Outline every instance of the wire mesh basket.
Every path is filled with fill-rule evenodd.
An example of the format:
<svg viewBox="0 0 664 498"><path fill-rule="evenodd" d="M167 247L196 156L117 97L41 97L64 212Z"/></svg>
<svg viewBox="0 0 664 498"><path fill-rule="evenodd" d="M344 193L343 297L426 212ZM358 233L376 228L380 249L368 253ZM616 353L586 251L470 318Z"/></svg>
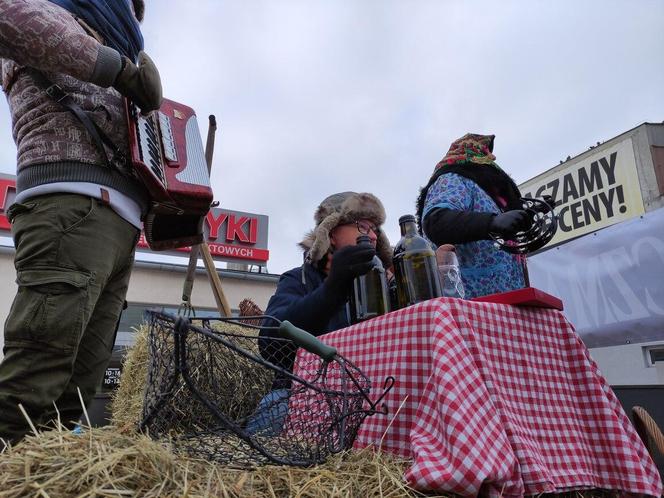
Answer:
<svg viewBox="0 0 664 498"><path fill-rule="evenodd" d="M370 381L358 368L314 337L284 321L273 327L285 338L258 337L258 326L231 322L235 319L178 317L150 310L146 314L149 330L149 366L141 425L153 438L169 438L175 446L191 454L228 465L245 468L268 463L307 466L324 462L329 455L350 448L365 417L383 411L376 408L393 383L393 379L386 380L382 394L374 403L369 399ZM295 362L296 345L315 354L301 354Z"/></svg>

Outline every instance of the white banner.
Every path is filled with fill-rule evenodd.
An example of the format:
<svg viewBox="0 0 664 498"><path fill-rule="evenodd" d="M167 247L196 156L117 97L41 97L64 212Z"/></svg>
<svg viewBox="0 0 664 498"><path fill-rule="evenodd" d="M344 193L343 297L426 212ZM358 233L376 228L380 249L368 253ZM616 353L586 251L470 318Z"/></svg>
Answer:
<svg viewBox="0 0 664 498"><path fill-rule="evenodd" d="M612 226L534 255L527 259L531 285L563 299L564 312L588 347L598 347L659 340L664 340L664 207L634 219Z"/></svg>

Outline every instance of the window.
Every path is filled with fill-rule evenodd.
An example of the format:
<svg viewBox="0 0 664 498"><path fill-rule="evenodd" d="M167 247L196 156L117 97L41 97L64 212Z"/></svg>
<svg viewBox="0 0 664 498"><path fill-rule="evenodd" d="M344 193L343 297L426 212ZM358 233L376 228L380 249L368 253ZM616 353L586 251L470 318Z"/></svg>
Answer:
<svg viewBox="0 0 664 498"><path fill-rule="evenodd" d="M643 348L645 354L647 367L656 366L656 364L664 364L664 345L655 345L649 346Z"/></svg>

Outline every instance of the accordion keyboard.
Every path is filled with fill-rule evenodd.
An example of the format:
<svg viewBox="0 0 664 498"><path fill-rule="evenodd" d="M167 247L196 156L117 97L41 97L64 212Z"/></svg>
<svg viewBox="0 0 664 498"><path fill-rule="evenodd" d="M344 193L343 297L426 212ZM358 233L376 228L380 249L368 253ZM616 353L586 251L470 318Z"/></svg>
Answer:
<svg viewBox="0 0 664 498"><path fill-rule="evenodd" d="M170 125L169 118L159 111L146 116L137 114L138 142L141 160L147 165L152 173L161 184L166 188L168 187L164 168L164 162L162 154L162 143L163 145L163 155L168 159L172 161L176 161L177 157Z"/></svg>
<svg viewBox="0 0 664 498"><path fill-rule="evenodd" d="M195 112L191 108L165 98L161 108L146 115L142 115L136 106L127 100L128 131L130 159L136 173L147 189L153 201L171 210L176 209L183 212L207 212L212 202L212 191L210 183L209 172Z"/></svg>

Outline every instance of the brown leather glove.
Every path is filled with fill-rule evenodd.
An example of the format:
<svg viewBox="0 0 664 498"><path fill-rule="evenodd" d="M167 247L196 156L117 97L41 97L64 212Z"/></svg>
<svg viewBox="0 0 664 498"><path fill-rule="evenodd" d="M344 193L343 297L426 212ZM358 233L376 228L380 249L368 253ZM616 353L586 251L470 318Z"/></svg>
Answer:
<svg viewBox="0 0 664 498"><path fill-rule="evenodd" d="M157 109L161 106L162 100L162 88L159 73L153 61L145 52L141 51L138 57L138 66L125 57L123 57L123 67L116 78L113 87L129 99L139 107L144 114Z"/></svg>

